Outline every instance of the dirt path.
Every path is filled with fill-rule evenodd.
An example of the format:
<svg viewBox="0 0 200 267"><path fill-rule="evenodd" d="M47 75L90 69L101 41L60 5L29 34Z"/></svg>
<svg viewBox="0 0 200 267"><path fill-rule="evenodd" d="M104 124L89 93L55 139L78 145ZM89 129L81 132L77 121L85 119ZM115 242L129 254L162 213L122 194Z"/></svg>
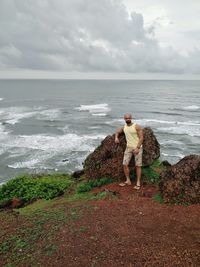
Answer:
<svg viewBox="0 0 200 267"><path fill-rule="evenodd" d="M113 267L124 266L129 267L162 266L171 267L180 266L195 267L200 266L200 205L182 206L159 204L150 197L158 191L155 187L145 186L139 191L133 191L133 188L128 186L121 188L116 184L111 184L94 191L103 191L110 192L110 196L115 196L102 200L56 204L52 209L62 209L67 219L71 213L72 218L69 222L64 218L58 230L48 238L47 232L51 231L55 225L59 225L58 219L52 218L45 223L41 238L36 240L37 250L33 254L31 260L31 264L25 259L19 266L39 266L100 267ZM14 223L14 219L6 223L0 220L4 233L6 227L11 230ZM20 228L27 226L30 222L19 216L17 221L20 222ZM49 253L44 253L44 248L47 244L53 248ZM8 259L13 257L8 251Z"/></svg>

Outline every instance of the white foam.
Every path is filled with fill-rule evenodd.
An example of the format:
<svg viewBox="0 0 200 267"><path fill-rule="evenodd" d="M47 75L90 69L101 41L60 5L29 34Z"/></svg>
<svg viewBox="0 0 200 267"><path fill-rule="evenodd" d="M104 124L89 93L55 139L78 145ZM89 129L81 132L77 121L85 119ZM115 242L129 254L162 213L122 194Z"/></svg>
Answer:
<svg viewBox="0 0 200 267"><path fill-rule="evenodd" d="M181 125L196 126L200 126L200 123L197 121L170 121L166 120L150 119L139 119L141 120L136 120L135 122L142 125L145 125L150 124L148 125L155 124L170 124Z"/></svg>
<svg viewBox="0 0 200 267"><path fill-rule="evenodd" d="M180 141L174 140L167 140L162 142L161 140L160 144L163 145L184 145L184 143Z"/></svg>
<svg viewBox="0 0 200 267"><path fill-rule="evenodd" d="M63 135L51 135L53 136L45 135L29 135L11 136L2 144L2 148L7 150L10 154L10 159L15 160L15 162L8 165L8 167L13 168L48 168L49 170L50 167L47 161L52 158L62 154L63 155L74 153L82 152L87 153L94 150L96 146L96 141L101 140L106 136L104 135L79 135L70 133ZM25 160L18 162L16 162L18 156L22 156Z"/></svg>
<svg viewBox="0 0 200 267"><path fill-rule="evenodd" d="M124 126L125 122L124 119L112 119L114 120L106 121L105 120L105 124L112 125L116 125L123 124Z"/></svg>
<svg viewBox="0 0 200 267"><path fill-rule="evenodd" d="M0 140L1 142L8 137L9 133L9 131L6 131L5 128L5 126L1 124L3 123L0 123Z"/></svg>
<svg viewBox="0 0 200 267"><path fill-rule="evenodd" d="M34 109L26 107L8 107L10 108L6 108L0 109L0 113L1 119L5 121L6 123L11 124L13 125L17 123L21 120L27 118L35 117L40 120L48 119L54 121L55 119L59 119L61 117L61 113L60 109L45 109L41 107L35 107Z"/></svg>
<svg viewBox="0 0 200 267"><path fill-rule="evenodd" d="M1 101L5 98L0 98L0 102Z"/></svg>
<svg viewBox="0 0 200 267"><path fill-rule="evenodd" d="M176 157L181 159L181 158L185 157L185 155L180 153L172 154L170 152L170 154L162 152L161 154L164 156L169 157Z"/></svg>
<svg viewBox="0 0 200 267"><path fill-rule="evenodd" d="M90 113L95 114L99 113L104 114L110 111L111 110L108 105L109 104L104 103L103 104L87 105L82 105L80 106L75 108L76 110L81 111L89 111Z"/></svg>
<svg viewBox="0 0 200 267"><path fill-rule="evenodd" d="M184 135L188 135L193 137L194 136L200 136L200 128L198 127L188 127L181 126L177 127L161 127L157 128L157 131L160 132L172 134Z"/></svg>
<svg viewBox="0 0 200 267"><path fill-rule="evenodd" d="M196 105L193 105L189 106L183 107L183 110L194 111L200 109L200 107Z"/></svg>
<svg viewBox="0 0 200 267"><path fill-rule="evenodd" d="M144 127L149 126L154 126L156 128L160 126L161 125L179 125L192 126L196 126L200 127L200 122L198 121L183 121L185 122L177 121L160 120L156 119L137 119L139 120L134 120L134 122ZM126 124L125 123L123 119L114 119L110 121L106 121L105 123L111 125L118 125L120 123L122 125Z"/></svg>
<svg viewBox="0 0 200 267"><path fill-rule="evenodd" d="M101 129L101 127L99 126L92 126L88 127L88 129Z"/></svg>
<svg viewBox="0 0 200 267"><path fill-rule="evenodd" d="M103 117L107 115L106 113L92 113L93 116L102 116Z"/></svg>
<svg viewBox="0 0 200 267"><path fill-rule="evenodd" d="M43 120L44 119L48 119L54 121L55 119L59 119L61 117L61 113L62 114L60 109L47 109L43 110L37 113L37 119Z"/></svg>
<svg viewBox="0 0 200 267"><path fill-rule="evenodd" d="M38 111L32 111L32 109L25 107L8 107L10 108L6 108L0 109L1 120L5 120L6 123L10 124L14 124L18 123L21 119L28 118L32 117L36 115Z"/></svg>

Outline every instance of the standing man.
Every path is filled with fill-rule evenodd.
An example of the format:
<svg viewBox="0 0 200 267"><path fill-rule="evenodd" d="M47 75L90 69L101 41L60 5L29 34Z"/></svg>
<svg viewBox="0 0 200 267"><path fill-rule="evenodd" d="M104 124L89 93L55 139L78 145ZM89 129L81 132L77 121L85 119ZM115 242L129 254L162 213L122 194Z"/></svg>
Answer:
<svg viewBox="0 0 200 267"><path fill-rule="evenodd" d="M117 129L115 135L115 143L119 143L119 134L123 133L124 132L127 144L126 149L124 153L123 164L124 169L124 173L126 177L126 181L125 182L120 184L121 186L130 185L131 185L130 175L129 164L132 157L134 154L135 160L135 164L137 180L136 184L137 185L133 188L138 190L140 189L141 181L141 175L142 157L143 147L142 149L143 137L143 131L141 127L137 124L132 122L132 114L128 113L124 115L124 119L126 123L126 125L122 128Z"/></svg>

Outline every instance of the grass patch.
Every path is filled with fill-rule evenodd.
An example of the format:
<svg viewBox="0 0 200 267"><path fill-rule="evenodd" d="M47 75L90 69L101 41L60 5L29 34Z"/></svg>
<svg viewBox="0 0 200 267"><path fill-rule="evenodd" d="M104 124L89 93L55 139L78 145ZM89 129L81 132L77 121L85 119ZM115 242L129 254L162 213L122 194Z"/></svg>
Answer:
<svg viewBox="0 0 200 267"><path fill-rule="evenodd" d="M160 173L167 168L158 160L155 160L151 165L146 167L142 167L142 175L144 180L151 183L158 184L160 181Z"/></svg>
<svg viewBox="0 0 200 267"><path fill-rule="evenodd" d="M163 198L161 194L157 194L153 196L153 200L161 204L165 203L164 202Z"/></svg>
<svg viewBox="0 0 200 267"><path fill-rule="evenodd" d="M73 183L70 179L70 176L65 174L59 174L55 174L32 176L28 174L21 175L9 181L5 184L0 187L0 201L8 200L10 199L17 198L21 199L25 202L29 202L35 199L44 199L48 200L56 197L63 194L68 187Z"/></svg>
<svg viewBox="0 0 200 267"><path fill-rule="evenodd" d="M96 200L104 198L107 196L107 192L100 192L96 194L95 194L91 192L85 192L81 193L75 193L75 194L68 197L67 200L70 201L74 201L89 200Z"/></svg>
<svg viewBox="0 0 200 267"><path fill-rule="evenodd" d="M114 181L110 178L100 178L102 179L95 180L91 180L84 182L83 182L77 186L77 190L76 188L77 193L81 193L91 191L93 188L102 186L113 182Z"/></svg>

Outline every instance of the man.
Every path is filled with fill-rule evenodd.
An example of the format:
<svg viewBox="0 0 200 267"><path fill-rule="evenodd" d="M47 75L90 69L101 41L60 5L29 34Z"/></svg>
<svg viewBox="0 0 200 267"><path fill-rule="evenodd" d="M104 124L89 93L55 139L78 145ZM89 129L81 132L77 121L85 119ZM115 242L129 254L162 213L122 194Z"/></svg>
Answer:
<svg viewBox="0 0 200 267"><path fill-rule="evenodd" d="M132 122L132 114L128 113L124 115L124 119L126 123L126 125L122 128L117 129L115 135L115 143L119 143L119 134L123 133L124 132L127 144L126 149L124 153L123 163L124 173L126 177L126 181L125 182L120 184L121 186L130 185L131 185L130 175L129 164L132 157L134 154L135 160L135 164L137 180L136 184L137 185L133 188L138 190L140 189L141 181L141 175L142 157L143 147L142 149L143 137L143 131L141 127L137 124Z"/></svg>

